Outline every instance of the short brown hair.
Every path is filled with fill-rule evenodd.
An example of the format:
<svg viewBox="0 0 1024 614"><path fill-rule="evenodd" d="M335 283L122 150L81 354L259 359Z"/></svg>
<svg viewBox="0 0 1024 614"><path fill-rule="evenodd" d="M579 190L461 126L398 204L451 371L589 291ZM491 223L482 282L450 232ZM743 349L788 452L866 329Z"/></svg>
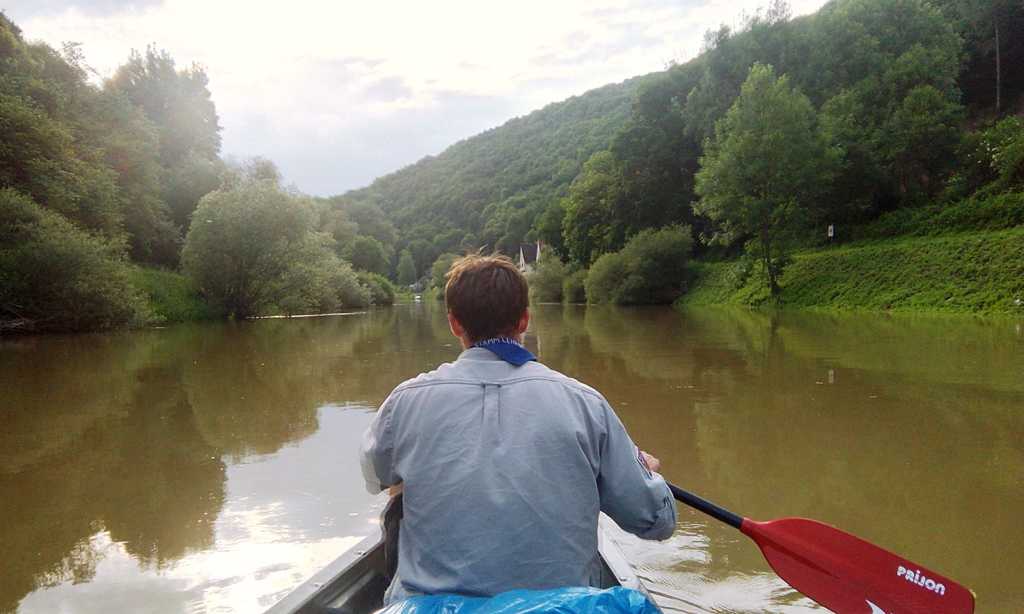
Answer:
<svg viewBox="0 0 1024 614"><path fill-rule="evenodd" d="M528 287L527 280L510 259L504 256L467 255L454 261L446 276L445 300L448 311L457 319L473 342L500 336L512 335L528 305Z"/></svg>

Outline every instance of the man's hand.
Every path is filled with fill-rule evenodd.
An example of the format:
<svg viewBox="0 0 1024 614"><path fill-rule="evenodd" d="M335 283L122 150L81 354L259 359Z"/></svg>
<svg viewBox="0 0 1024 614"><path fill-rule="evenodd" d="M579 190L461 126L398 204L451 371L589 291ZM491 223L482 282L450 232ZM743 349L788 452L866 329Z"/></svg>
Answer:
<svg viewBox="0 0 1024 614"><path fill-rule="evenodd" d="M644 451L640 451L641 456L648 469L653 472L660 472L660 463L659 459L648 453Z"/></svg>

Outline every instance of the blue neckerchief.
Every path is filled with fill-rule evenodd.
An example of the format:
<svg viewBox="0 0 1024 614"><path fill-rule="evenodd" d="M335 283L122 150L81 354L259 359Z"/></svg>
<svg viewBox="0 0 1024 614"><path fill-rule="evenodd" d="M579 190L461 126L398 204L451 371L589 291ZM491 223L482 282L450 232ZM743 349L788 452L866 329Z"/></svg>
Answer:
<svg viewBox="0 0 1024 614"><path fill-rule="evenodd" d="M496 337L476 342L471 346L475 348L478 347L489 350L503 360L515 366L520 366L530 361L537 361L536 357L519 342L509 337Z"/></svg>

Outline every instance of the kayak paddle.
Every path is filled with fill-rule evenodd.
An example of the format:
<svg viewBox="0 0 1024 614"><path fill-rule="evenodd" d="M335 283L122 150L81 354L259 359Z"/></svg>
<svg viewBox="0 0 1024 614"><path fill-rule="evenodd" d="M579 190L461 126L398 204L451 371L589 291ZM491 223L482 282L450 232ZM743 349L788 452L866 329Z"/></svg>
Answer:
<svg viewBox="0 0 1024 614"><path fill-rule="evenodd" d="M670 489L677 500L736 528L755 541L774 571L792 587L822 605L840 614L970 614L974 612L974 595L970 590L948 578L843 531L817 521L800 518L790 518L761 522L741 517L698 496L669 484Z"/></svg>

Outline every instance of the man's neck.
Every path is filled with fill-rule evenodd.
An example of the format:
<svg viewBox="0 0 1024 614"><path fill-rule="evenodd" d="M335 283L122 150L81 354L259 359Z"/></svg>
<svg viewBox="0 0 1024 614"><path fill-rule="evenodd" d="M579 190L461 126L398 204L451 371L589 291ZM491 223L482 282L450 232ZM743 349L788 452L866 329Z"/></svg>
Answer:
<svg viewBox="0 0 1024 614"><path fill-rule="evenodd" d="M524 344L524 334L521 333L517 335L499 335L492 337L480 339L473 341L467 336L458 337L463 348L464 349L469 349L478 345L484 342L496 339L506 339L522 345Z"/></svg>
<svg viewBox="0 0 1024 614"><path fill-rule="evenodd" d="M497 336L479 340L471 344L471 347L484 347L490 345L502 343L515 344L513 345L523 346L522 336L499 335L501 336Z"/></svg>

